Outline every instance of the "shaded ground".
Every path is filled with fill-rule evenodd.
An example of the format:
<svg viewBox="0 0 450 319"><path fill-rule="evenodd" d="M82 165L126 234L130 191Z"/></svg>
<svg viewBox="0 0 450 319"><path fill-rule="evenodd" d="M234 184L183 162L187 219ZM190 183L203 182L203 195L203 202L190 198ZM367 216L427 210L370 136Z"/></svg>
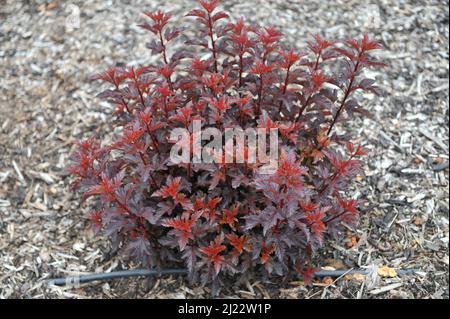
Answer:
<svg viewBox="0 0 450 319"><path fill-rule="evenodd" d="M83 297L91 298L134 297L209 297L205 289L190 286L181 278L120 280L108 283L95 283L76 288L49 287L42 283L43 279L77 273L126 269L133 266L117 256L110 258L108 240L91 234L84 219L86 207L80 207L78 197L67 190L69 179L64 171L74 140L92 134L107 135L110 108L95 98L99 86L89 82L87 77L116 62L135 64L147 62L150 54L144 46L148 36L136 27L141 11L162 8L184 13L194 0L144 1L90 1L60 2L0 0L0 298L38 298ZM320 33L329 38L341 38L366 32L378 37L387 48L383 57L390 67L373 74L387 92L386 97L368 102L374 118L355 123L355 128L372 151L366 167L367 177L359 182L357 189L373 208L363 216L360 233L348 235L359 238L358 244L351 248L335 245L323 249L323 265L341 268L385 265L401 268L419 268L423 274L406 278L351 280L341 279L330 285L317 283L309 289L296 282L282 284L253 281L238 287L227 287L221 295L226 297L355 298L448 298L449 257L448 124L449 57L448 52L448 1L324 1L318 0L248 1L226 0L224 5L234 17L243 16L255 22L276 24L287 34L289 42L299 48L304 45L309 33ZM72 18L79 8L80 26ZM385 292L376 289L388 286Z"/></svg>

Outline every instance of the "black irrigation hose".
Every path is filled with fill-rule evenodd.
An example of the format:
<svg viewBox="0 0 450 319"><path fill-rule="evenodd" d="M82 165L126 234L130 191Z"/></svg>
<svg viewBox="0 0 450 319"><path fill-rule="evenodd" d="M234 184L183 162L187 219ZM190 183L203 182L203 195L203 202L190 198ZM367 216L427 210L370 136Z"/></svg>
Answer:
<svg viewBox="0 0 450 319"><path fill-rule="evenodd" d="M143 269L133 269L135 270L115 271L116 272L103 273L75 276L71 276L64 278L51 279L47 282L51 285L62 286L69 285L73 285L95 281L109 280L112 279L134 277L141 276L145 277L167 275L180 275L187 274L187 269L168 269L157 271L159 270ZM329 277L336 278L345 275L352 275L356 274L367 275L371 272L367 270L321 270L314 273L314 277L319 278ZM397 274L401 276L406 275L413 275L419 271L415 269L408 269L404 270L396 270Z"/></svg>
<svg viewBox="0 0 450 319"><path fill-rule="evenodd" d="M106 273L101 273L85 275L75 276L71 276L64 278L50 279L48 282L49 284L58 286L71 285L84 283L94 281L133 277L141 276L146 277L165 275L187 274L187 269L166 269L158 271L159 270L145 269L135 269L133 270L118 271Z"/></svg>

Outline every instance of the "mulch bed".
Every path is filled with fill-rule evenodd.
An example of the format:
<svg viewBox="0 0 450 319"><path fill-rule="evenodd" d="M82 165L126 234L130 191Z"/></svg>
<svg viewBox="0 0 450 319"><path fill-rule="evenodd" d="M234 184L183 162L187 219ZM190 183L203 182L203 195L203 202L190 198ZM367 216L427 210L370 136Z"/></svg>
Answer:
<svg viewBox="0 0 450 319"><path fill-rule="evenodd" d="M73 274L128 269L136 266L111 253L108 239L91 233L84 217L88 208L80 204L80 198L68 190L70 179L64 171L75 140L95 134L108 140L112 135L109 128L111 108L96 98L99 87L88 80L89 76L116 62L136 64L152 60L145 44L148 35L136 26L142 11L162 8L183 13L192 6L193 0L156 0L146 7L138 0L120 1L112 5L104 1L74 1L75 6L65 1L19 1L7 0L0 3L0 298L209 298L209 289L192 286L182 277L125 279L109 282L84 284L77 288L47 286L43 280ZM367 106L374 118L356 121L352 127L371 150L366 167L367 176L357 182L355 189L367 202L358 233L349 232L345 243L325 246L320 255L321 265L341 269L368 267L418 268L421 272L415 276L386 278L375 275L360 278L317 281L309 288L301 282L267 282L255 277L238 285L224 287L221 297L328 298L448 298L449 258L449 158L448 135L449 100L448 1L404 1L382 0L370 6L365 1L227 0L223 5L236 17L242 16L259 23L274 24L285 32L290 43L299 48L305 45L309 32L321 34L329 38L342 38L366 32L380 39L387 50L380 56L390 67L372 73L386 92L383 98L370 100ZM78 9L81 21L79 28L71 18Z"/></svg>

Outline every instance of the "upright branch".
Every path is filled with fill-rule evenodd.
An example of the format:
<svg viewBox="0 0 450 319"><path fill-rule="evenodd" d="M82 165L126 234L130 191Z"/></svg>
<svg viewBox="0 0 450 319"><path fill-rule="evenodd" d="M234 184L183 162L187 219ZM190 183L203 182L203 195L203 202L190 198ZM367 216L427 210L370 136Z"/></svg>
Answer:
<svg viewBox="0 0 450 319"><path fill-rule="evenodd" d="M257 92L257 99L255 115L257 118L261 113L261 107L264 94L264 89L265 85L264 78L265 80L265 75L273 71L274 66L270 65L266 65L264 62L259 60L260 61L256 61L255 65L250 71L251 74L256 74L259 78L259 82Z"/></svg>
<svg viewBox="0 0 450 319"><path fill-rule="evenodd" d="M280 54L282 59L280 63L279 64L280 67L285 70L285 76L284 81L280 84L281 90L281 94L283 98L285 97L288 90L291 75L291 71L295 63L296 63L301 60L301 55L296 53L292 50L289 51L281 51ZM281 100L279 104L279 112L283 111L282 110L283 100Z"/></svg>
<svg viewBox="0 0 450 319"><path fill-rule="evenodd" d="M213 21L209 12L208 13L208 33L210 38L211 44L211 50L213 58L214 72L218 73L218 69L217 54L216 45L214 37L214 30Z"/></svg>
<svg viewBox="0 0 450 319"><path fill-rule="evenodd" d="M146 23L139 26L150 31L156 36L157 40L152 42L147 45L154 53L160 53L162 57L165 67L171 68L166 46L168 42L178 37L182 30L181 28L176 28L170 29L166 28L172 16L172 12L165 13L159 10L155 12L145 12L145 14L152 22L152 24L148 24ZM172 87L172 83L170 75L166 79L170 87Z"/></svg>
<svg viewBox="0 0 450 319"><path fill-rule="evenodd" d="M211 46L202 42L197 42L197 44L204 47L208 47L212 55L213 62L213 69L215 73L219 73L218 64L218 53L217 42L222 35L216 33L216 24L219 20L228 18L228 14L222 11L215 12L216 9L219 3L219 0L199 0L200 5L202 6L203 10L196 9L189 12L187 16L197 17L198 21L205 27L204 33L206 34L209 40Z"/></svg>
<svg viewBox="0 0 450 319"><path fill-rule="evenodd" d="M360 89L366 91L376 94L380 93L379 88L373 85L374 81L369 79L364 79L357 83L357 77L364 68L376 66L384 66L384 63L378 62L368 54L371 51L381 49L382 47L379 42L372 40L366 35L359 41L350 39L345 42L347 48L336 48L335 51L347 58L349 63L345 67L343 76L344 84L339 86L344 91L344 95L342 101L339 106L327 133L329 136L333 128L340 118L344 110L348 108L358 109L358 106L356 102L352 103L348 103L348 100L352 93Z"/></svg>
<svg viewBox="0 0 450 319"><path fill-rule="evenodd" d="M265 64L269 59L271 54L279 50L280 46L279 42L283 35L283 34L274 27L272 26L261 28L262 29L256 29L255 32L257 35L259 44L261 47L259 50L259 59Z"/></svg>
<svg viewBox="0 0 450 319"><path fill-rule="evenodd" d="M124 71L120 68L116 67L110 67L105 71L101 73L95 75L90 78L93 80L100 80L111 84L114 86L114 90L116 94L112 94L108 91L104 91L103 94L104 97L112 98L114 104L118 105L118 113L120 113L120 109L125 108L128 114L132 115L132 110L125 98L120 92L120 87L123 82L126 78L124 75Z"/></svg>
<svg viewBox="0 0 450 319"><path fill-rule="evenodd" d="M165 45L163 37L162 30L158 32L159 37L162 50L162 54L163 60L166 65L169 63L167 57L166 45Z"/></svg>
<svg viewBox="0 0 450 319"><path fill-rule="evenodd" d="M360 57L362 53L363 52L359 52L358 55L356 62L352 61L353 64L354 62L354 68L351 70L350 75L350 79L348 84L345 90L344 96L341 103L337 110L336 114L333 119L331 124L328 130L327 135L331 135L330 134L334 126L338 120L344 108L346 102L354 88L353 87L355 79L359 71L360 61Z"/></svg>
<svg viewBox="0 0 450 319"><path fill-rule="evenodd" d="M250 55L254 55L253 47L257 42L251 38L249 33L254 29L247 25L246 25L243 18L239 18L238 22L230 25L231 31L230 37L233 53L237 56L238 60L238 78L239 88L243 86L244 82L243 80L244 66L245 68L244 56L246 53Z"/></svg>
<svg viewBox="0 0 450 319"><path fill-rule="evenodd" d="M308 65L310 69L311 78L311 82L312 86L305 87L305 92L306 98L304 98L303 102L297 116L297 121L301 121L300 120L304 112L310 104L311 101L314 94L321 88L323 83L325 83L324 73L320 71L321 62L331 59L335 56L330 53L329 49L336 43L326 40L322 38L318 35L313 35L314 41L309 41L308 46L309 50L313 53L315 58L313 62L309 62Z"/></svg>

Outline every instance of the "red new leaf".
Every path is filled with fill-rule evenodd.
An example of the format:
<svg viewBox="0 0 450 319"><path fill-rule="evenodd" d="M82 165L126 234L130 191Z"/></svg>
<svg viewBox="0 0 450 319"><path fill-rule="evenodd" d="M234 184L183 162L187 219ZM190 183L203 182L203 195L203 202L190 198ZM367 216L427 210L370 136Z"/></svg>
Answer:
<svg viewBox="0 0 450 319"><path fill-rule="evenodd" d="M244 250L244 249L247 245L248 239L247 241L247 236L244 235L240 236L237 235L233 233L233 234L226 235L226 237L229 241L230 243L233 247L236 255L241 255Z"/></svg>
<svg viewBox="0 0 450 319"><path fill-rule="evenodd" d="M162 187L161 189L153 193L152 196L153 197L171 198L175 200L177 197L177 195L181 189L181 177L177 177L167 182L167 185Z"/></svg>
<svg viewBox="0 0 450 319"><path fill-rule="evenodd" d="M199 250L205 255L206 255L206 259L211 263L212 263L215 271L216 276L220 272L222 265L225 259L223 255L218 255L222 252L227 248L222 243L222 239L218 238L215 241L211 242L209 246L200 248Z"/></svg>
<svg viewBox="0 0 450 319"><path fill-rule="evenodd" d="M235 229L235 223L238 221L236 217L238 213L239 207L237 204L234 208L230 209L224 209L223 212L222 217L219 223L222 224L226 224L233 229Z"/></svg>

